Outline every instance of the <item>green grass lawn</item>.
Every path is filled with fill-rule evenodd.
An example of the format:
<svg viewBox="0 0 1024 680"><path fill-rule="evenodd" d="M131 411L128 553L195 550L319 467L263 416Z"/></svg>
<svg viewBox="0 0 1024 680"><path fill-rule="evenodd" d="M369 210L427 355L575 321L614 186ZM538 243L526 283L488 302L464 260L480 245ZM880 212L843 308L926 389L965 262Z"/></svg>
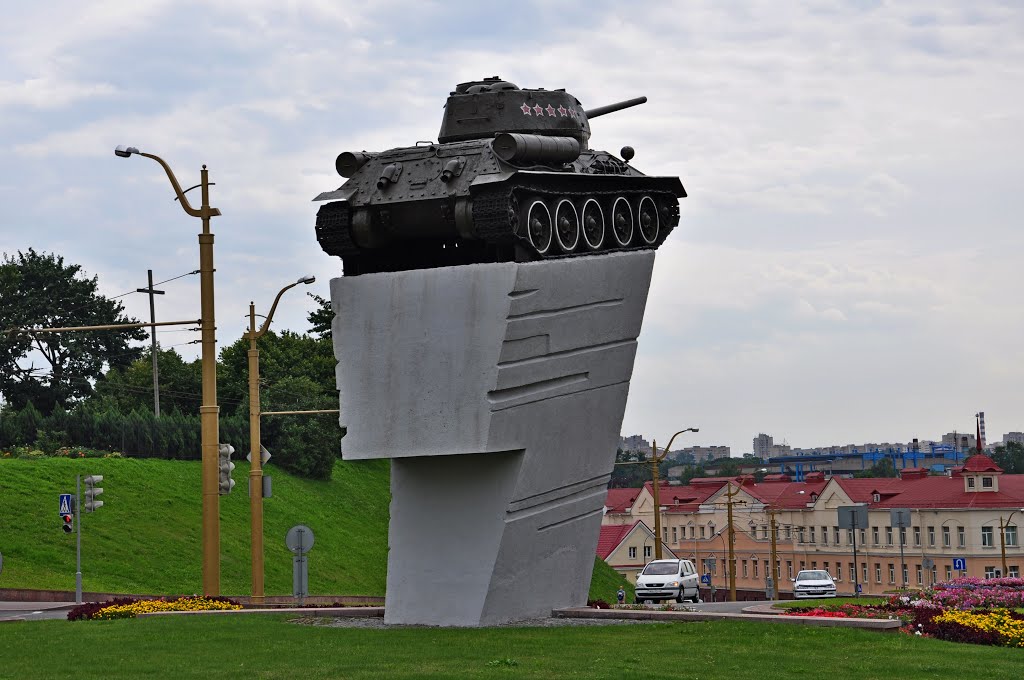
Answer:
<svg viewBox="0 0 1024 680"><path fill-rule="evenodd" d="M758 680L769 678L821 678L899 680L984 677L988 680L1020 679L1024 651L951 643L890 633L745 622L714 622L551 628L440 629L404 627L382 630L319 627L291 624L284 615L224 615L133 619L104 622L44 621L0 624L0 678L22 679L63 677L90 678L186 677L221 678L412 678L435 677L480 678L644 678Z"/></svg>
<svg viewBox="0 0 1024 680"><path fill-rule="evenodd" d="M63 534L58 523L58 493L75 493L75 475L103 474L104 507L82 516L82 566L84 590L152 594L190 594L202 591L200 462L145 459L52 459L0 461L0 550L5 558L0 587L75 590L75 533ZM313 530L317 540L309 555L309 579L311 594L383 595L385 586L389 492L387 461L338 462L330 482L315 481L292 476L270 465L267 472L273 476L273 497L264 501L265 593L290 595L292 587L292 556L283 542L288 528L303 523ZM220 498L221 590L226 595L250 593L251 578L249 504L247 489L248 465L243 459L232 474L237 484L234 492Z"/></svg>
<svg viewBox="0 0 1024 680"><path fill-rule="evenodd" d="M81 516L83 591L163 595L201 593L202 589L200 462L150 459L9 459L0 461L0 552L4 556L0 587L75 591L75 534L62 532L58 515L58 494L75 492L75 475L103 475L103 508ZM284 544L288 528L300 523L311 527L316 538L308 560L310 595L385 595L390 490L388 460L358 462L336 462L331 481L315 481L290 475L270 464L266 470L273 478L273 497L264 500L265 594L290 596L292 589L292 555ZM250 508L247 492L248 464L242 459L234 471L235 491L220 498L221 594L244 595L251 593ZM590 596L614 602L616 589L626 581L598 559Z"/></svg>

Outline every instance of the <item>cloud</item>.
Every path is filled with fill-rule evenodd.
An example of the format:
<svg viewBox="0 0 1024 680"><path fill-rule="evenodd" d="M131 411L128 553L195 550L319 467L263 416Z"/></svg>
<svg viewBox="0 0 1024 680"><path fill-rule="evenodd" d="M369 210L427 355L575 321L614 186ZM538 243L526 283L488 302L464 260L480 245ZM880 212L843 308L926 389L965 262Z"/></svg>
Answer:
<svg viewBox="0 0 1024 680"><path fill-rule="evenodd" d="M313 195L341 184L332 166L341 150L383 150L437 137L445 97L457 82L498 74L526 87L567 88L586 108L645 94L649 104L593 120L592 146L616 152L627 143L636 149L635 167L652 175L680 175L690 195L682 203L682 223L659 252L624 429L648 433L672 430L681 416L700 425L702 443L725 443L740 454L759 430L801 443L935 437L985 406L992 428L1023 429L1010 415L1024 410L1012 381L1021 378L1016 263L1024 238L1016 223L1024 128L1024 12L1015 6L984 2L938 9L930 3L657 3L639 11L614 2L524 3L513 14L476 2L223 2L109 2L12 5L0 30L0 58L3 62L0 194L9 198L0 229L0 250L51 249L87 266L113 295L143 285L147 267L160 279L196 269L195 222L175 205L161 169L145 159L116 160L111 147L130 143L165 157L186 187L198 182L199 167L207 163L215 188L219 316L223 343L240 332L249 300L271 300L279 287L310 269L323 295L340 265L315 243ZM195 314L195 283L186 278L171 284L159 313L186 319ZM279 328L305 329L309 300L297 295L276 315ZM148 305L132 296L125 299L135 316L148 316Z"/></svg>

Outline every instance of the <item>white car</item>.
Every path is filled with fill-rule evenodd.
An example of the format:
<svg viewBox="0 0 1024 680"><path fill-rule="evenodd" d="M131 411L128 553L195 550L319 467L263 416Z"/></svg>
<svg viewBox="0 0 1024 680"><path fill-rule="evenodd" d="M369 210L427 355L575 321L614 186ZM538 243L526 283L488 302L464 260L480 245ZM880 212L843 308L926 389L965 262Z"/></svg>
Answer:
<svg viewBox="0 0 1024 680"><path fill-rule="evenodd" d="M823 570L801 570L793 581L794 585L793 592L795 599L812 598L827 598L836 596L836 587L834 581L828 572Z"/></svg>
<svg viewBox="0 0 1024 680"><path fill-rule="evenodd" d="M699 576L690 560L668 559L650 561L637 577L635 589L636 602L671 600L682 602L688 599L696 602L700 601L699 590Z"/></svg>

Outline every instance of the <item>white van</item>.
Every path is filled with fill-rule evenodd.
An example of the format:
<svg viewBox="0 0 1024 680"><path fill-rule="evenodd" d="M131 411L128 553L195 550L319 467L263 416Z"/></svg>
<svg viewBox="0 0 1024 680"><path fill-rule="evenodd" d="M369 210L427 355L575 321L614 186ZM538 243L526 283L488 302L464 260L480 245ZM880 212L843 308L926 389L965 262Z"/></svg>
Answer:
<svg viewBox="0 0 1024 680"><path fill-rule="evenodd" d="M689 600L699 603L699 576L691 561L676 559L663 559L650 562L637 577L635 590L636 602L671 600L678 602Z"/></svg>

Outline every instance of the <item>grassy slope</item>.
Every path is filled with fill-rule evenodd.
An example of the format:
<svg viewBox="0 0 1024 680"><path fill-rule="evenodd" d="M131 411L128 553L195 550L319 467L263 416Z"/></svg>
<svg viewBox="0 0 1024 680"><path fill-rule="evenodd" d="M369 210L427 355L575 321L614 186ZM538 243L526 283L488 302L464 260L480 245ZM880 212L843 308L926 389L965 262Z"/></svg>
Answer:
<svg viewBox="0 0 1024 680"><path fill-rule="evenodd" d="M83 590L163 595L202 592L200 466L198 462L133 459L43 459L0 461L0 551L4 559L0 588L75 590L75 535L61 532L58 517L58 493L75 493L75 475L103 474L104 508L83 517L82 536ZM288 528L303 523L314 531L315 544L308 556L310 594L353 595L384 595L386 578L389 484L388 461L337 462L331 482L317 482L289 475L269 465L274 497L264 501L265 591L269 596L292 594L292 556L283 542ZM232 474L237 484L234 493L221 498L221 593L250 594L248 464L241 461ZM590 595L611 602L622 579L598 559Z"/></svg>
<svg viewBox="0 0 1024 680"><path fill-rule="evenodd" d="M83 590L163 594L202 592L200 463L196 462L132 459L42 459L0 461L0 550L5 558L0 587L75 590L75 535L61 532L58 521L58 493L74 493L76 475L103 474L104 508L83 516L82 535ZM292 592L292 556L283 543L290 526L305 524L313 530L316 542L308 557L310 593L383 595L386 575L389 486L387 461L350 463L338 461L331 482L318 482L291 476L269 466L274 496L264 501L265 593L286 595ZM234 471L236 491L220 499L221 531L221 591L226 594L250 593L248 466L243 460Z"/></svg>

